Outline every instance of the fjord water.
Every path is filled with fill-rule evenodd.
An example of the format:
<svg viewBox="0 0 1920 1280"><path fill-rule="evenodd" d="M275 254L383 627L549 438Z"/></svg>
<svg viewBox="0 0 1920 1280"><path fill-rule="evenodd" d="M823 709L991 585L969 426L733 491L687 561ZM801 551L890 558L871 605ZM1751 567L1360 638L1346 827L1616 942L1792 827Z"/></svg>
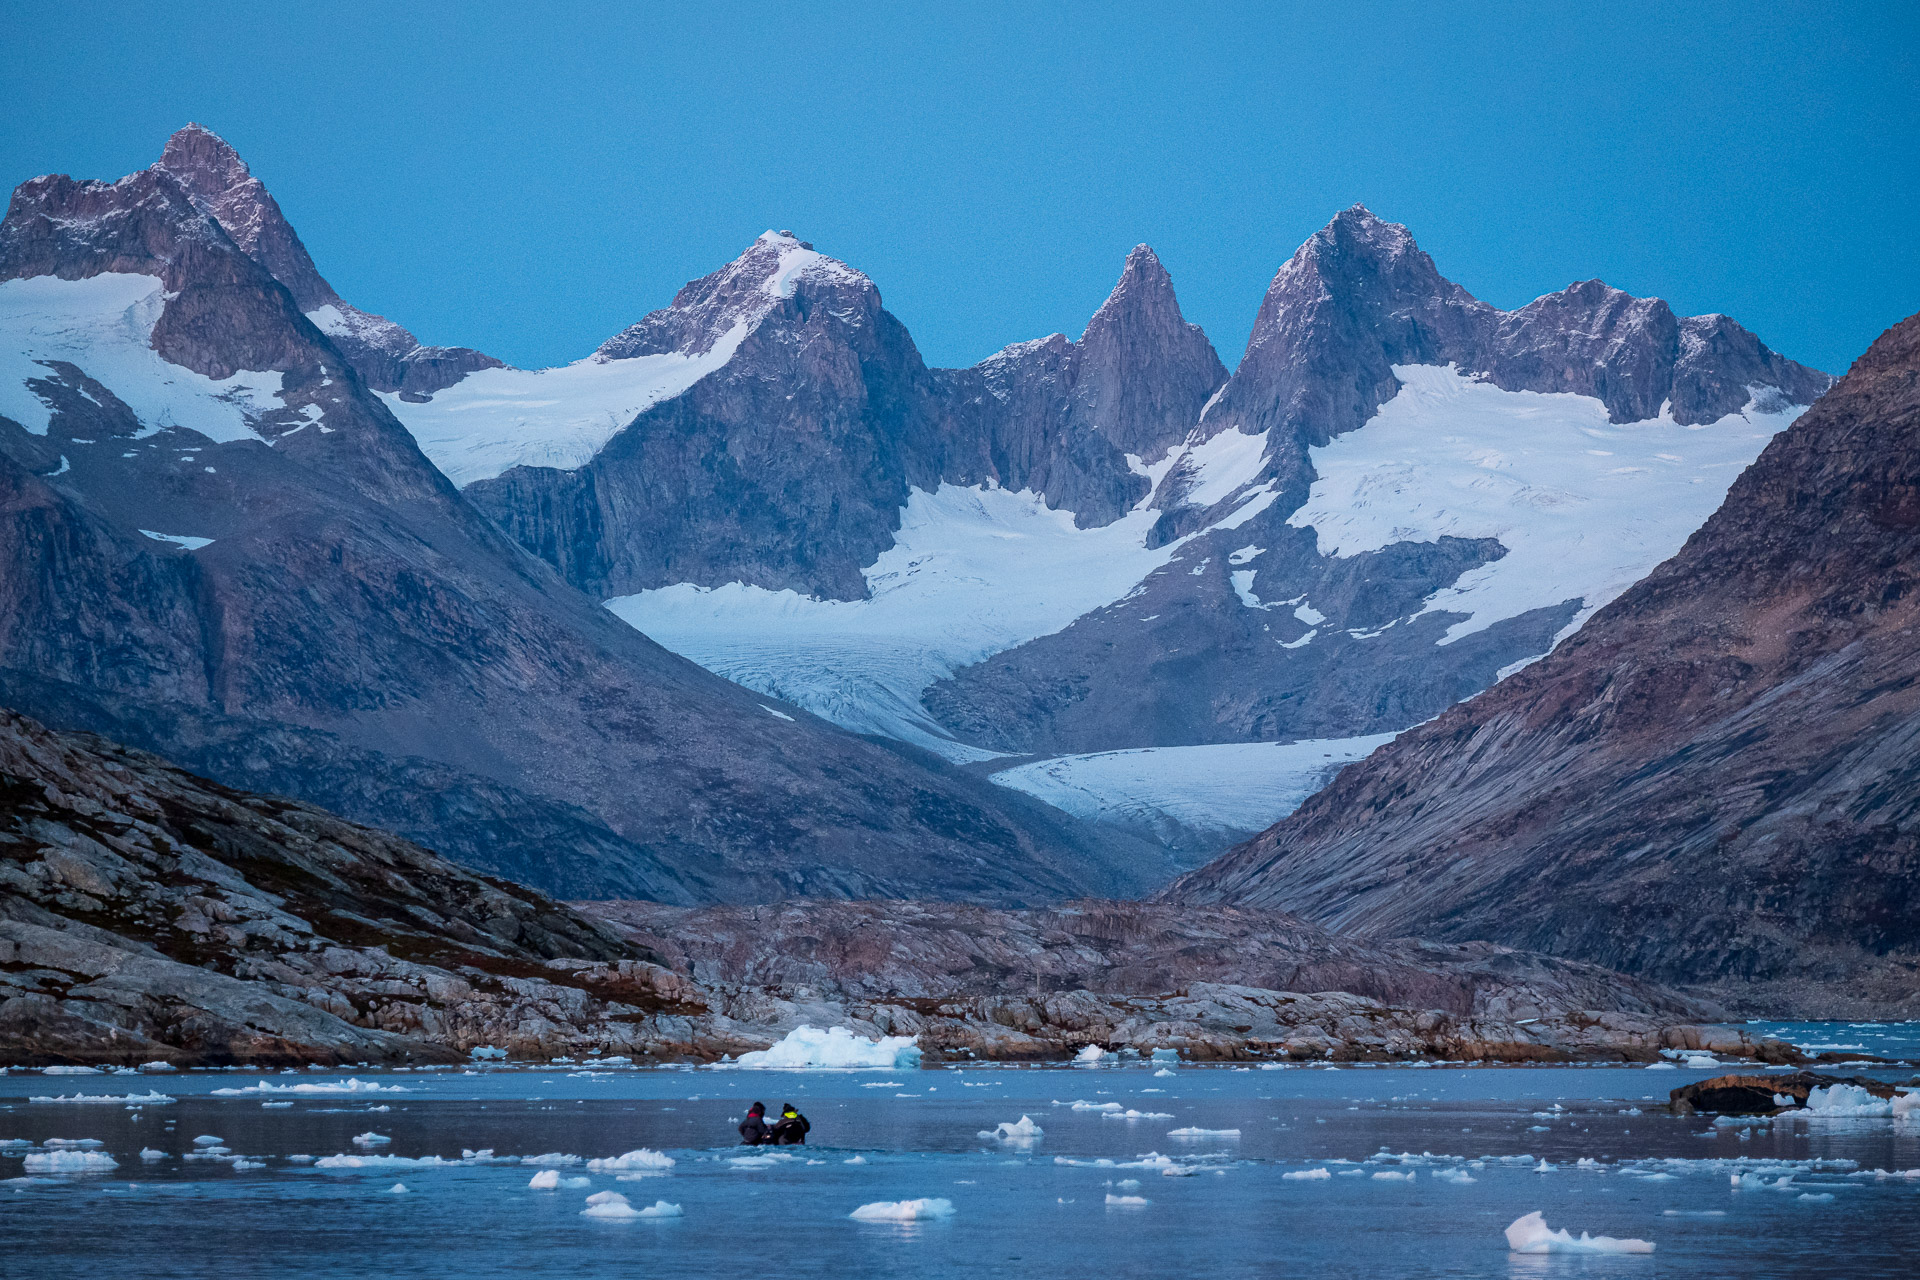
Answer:
<svg viewBox="0 0 1920 1280"><path fill-rule="evenodd" d="M1920 1244L1920 1179L1872 1173L1920 1169L1920 1131L1885 1119L1725 1125L1663 1111L1669 1088L1717 1072L1704 1068L1241 1068L1135 1063L1110 1067L821 1071L536 1069L51 1076L17 1071L0 1078L0 1140L98 1139L120 1167L104 1174L24 1174L21 1145L1 1154L0 1245L12 1275L175 1277L268 1272L278 1277L587 1275L960 1277L1045 1275L1210 1276L1909 1276ZM1653 1256L1510 1255L1503 1228L1534 1209L1553 1227L1655 1242ZM756 1160L729 1140L746 1103L794 1103L813 1120L812 1145ZM553 1153L605 1158L645 1146L673 1156L670 1171L636 1178L564 1165L557 1190L528 1189L537 1166L500 1159ZM860 1205L926 1197L951 1201L952 1217L903 1223L852 1221ZM581 1216L589 1193L680 1205L680 1217L620 1221ZM447 1157L488 1149L492 1162L321 1169L289 1156ZM146 1094L151 1088L177 1100L164 1105L33 1103L30 1096ZM383 1086L379 1093L212 1092L340 1081L349 1076ZM986 1139L980 1132L1028 1114L1045 1132L1028 1144ZM209 1137L259 1168L184 1157ZM1239 1131L1176 1137L1176 1129Z"/></svg>

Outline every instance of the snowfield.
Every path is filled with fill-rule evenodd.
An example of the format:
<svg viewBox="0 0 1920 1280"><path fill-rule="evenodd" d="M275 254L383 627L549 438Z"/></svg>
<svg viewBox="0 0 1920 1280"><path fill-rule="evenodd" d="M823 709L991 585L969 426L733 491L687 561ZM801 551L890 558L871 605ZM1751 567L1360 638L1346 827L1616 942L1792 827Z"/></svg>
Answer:
<svg viewBox="0 0 1920 1280"><path fill-rule="evenodd" d="M521 465L574 469L585 465L618 433L649 407L682 394L701 378L726 365L751 327L743 322L730 329L708 352L697 355L666 354L617 359L590 357L559 368L532 371L509 368L480 369L421 404L402 400L397 393L378 393L433 463L460 488Z"/></svg>
<svg viewBox="0 0 1920 1280"><path fill-rule="evenodd" d="M1498 539L1509 554L1469 572L1427 600L1422 612L1450 611L1469 615L1451 627L1441 644L1534 609L1578 598L1584 603L1560 639L1666 559L1718 508L1732 482L1803 409L1800 405L1770 411L1756 405L1710 424L1683 427L1668 415L1636 423L1613 424L1600 400L1578 395L1504 391L1448 366L1393 366L1403 388L1364 426L1310 452L1317 477L1306 503L1287 523L1315 530L1322 555L1351 556L1405 541L1434 541L1443 536Z"/></svg>
<svg viewBox="0 0 1920 1280"><path fill-rule="evenodd" d="M0 282L0 415L19 421L31 434L47 435L52 409L26 382L55 376L46 362L70 362L129 406L148 434L170 427L190 428L217 443L260 438L251 422L266 413L283 409L280 372L243 371L219 382L164 360L151 348L152 333L165 305L164 285L158 277L125 273L106 273L77 281L44 276Z"/></svg>

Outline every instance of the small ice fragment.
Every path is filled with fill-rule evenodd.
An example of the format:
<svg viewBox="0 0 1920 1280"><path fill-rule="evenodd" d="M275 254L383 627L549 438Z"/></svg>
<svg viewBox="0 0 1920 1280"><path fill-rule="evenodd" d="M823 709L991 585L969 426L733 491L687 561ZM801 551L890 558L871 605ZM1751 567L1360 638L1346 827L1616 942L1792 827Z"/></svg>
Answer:
<svg viewBox="0 0 1920 1280"><path fill-rule="evenodd" d="M862 1205L851 1212L849 1217L855 1220L873 1222L901 1222L952 1217L955 1207L946 1198L919 1198L909 1200L885 1202L874 1202Z"/></svg>
<svg viewBox="0 0 1920 1280"><path fill-rule="evenodd" d="M1330 1179L1332 1175L1325 1167L1301 1170L1289 1171L1282 1174L1283 1180L1315 1180Z"/></svg>
<svg viewBox="0 0 1920 1280"><path fill-rule="evenodd" d="M851 1165L862 1165L867 1163L866 1158L862 1155L856 1155L842 1162Z"/></svg>
<svg viewBox="0 0 1920 1280"><path fill-rule="evenodd" d="M1405 1172L1397 1171L1377 1171L1371 1175L1374 1180L1387 1180L1410 1181L1416 1178L1416 1172L1410 1171Z"/></svg>
<svg viewBox="0 0 1920 1280"><path fill-rule="evenodd" d="M1150 1202L1147 1198L1135 1195L1115 1195L1110 1193L1105 1196L1105 1202L1108 1207L1138 1208L1147 1206Z"/></svg>
<svg viewBox="0 0 1920 1280"><path fill-rule="evenodd" d="M527 1185L529 1189L546 1190L552 1190L557 1188L560 1180L558 1170L549 1168L537 1172L529 1181Z"/></svg>
<svg viewBox="0 0 1920 1280"><path fill-rule="evenodd" d="M138 1154L139 1158L143 1161L148 1162L158 1161L168 1158L168 1153L152 1148L142 1148Z"/></svg>
<svg viewBox="0 0 1920 1280"><path fill-rule="evenodd" d="M1622 1239L1606 1236L1591 1236L1584 1232L1576 1240L1566 1229L1552 1230L1547 1227L1541 1212L1535 1211L1515 1220L1504 1232L1511 1251L1524 1254L1573 1253L1638 1254L1655 1252L1653 1243L1635 1238Z"/></svg>
<svg viewBox="0 0 1920 1280"><path fill-rule="evenodd" d="M1240 1132L1239 1128L1227 1129L1209 1129L1192 1127L1169 1130L1168 1137L1185 1138L1223 1137L1240 1138Z"/></svg>
<svg viewBox="0 0 1920 1280"><path fill-rule="evenodd" d="M640 1170L662 1171L674 1167L675 1159L662 1153L646 1148L639 1148L614 1157L589 1160L586 1166L590 1172L616 1172Z"/></svg>
<svg viewBox="0 0 1920 1280"><path fill-rule="evenodd" d="M388 1194L405 1194L409 1193L409 1189L403 1182L396 1182L389 1190Z"/></svg>
<svg viewBox="0 0 1920 1280"><path fill-rule="evenodd" d="M390 1136L380 1134L372 1130L352 1137L352 1144L359 1146L371 1146L385 1144L392 1142Z"/></svg>
<svg viewBox="0 0 1920 1280"><path fill-rule="evenodd" d="M1074 1064L1089 1065L1098 1064L1108 1056L1107 1051L1098 1045L1089 1044L1078 1051L1073 1058Z"/></svg>

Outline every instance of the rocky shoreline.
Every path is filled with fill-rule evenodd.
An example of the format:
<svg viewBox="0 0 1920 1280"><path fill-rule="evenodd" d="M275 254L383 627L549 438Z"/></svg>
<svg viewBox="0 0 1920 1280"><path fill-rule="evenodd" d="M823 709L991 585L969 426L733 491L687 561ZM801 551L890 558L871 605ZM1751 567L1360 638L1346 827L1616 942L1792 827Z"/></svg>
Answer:
<svg viewBox="0 0 1920 1280"><path fill-rule="evenodd" d="M1764 1063L1802 1061L1791 1045L1700 1025L1714 1007L1606 971L1504 948L1341 939L1281 913L1175 911L1129 903L1088 903L1042 911L1000 912L947 904L806 903L688 911L636 903L593 904L596 916L458 866L403 840L288 799L240 792L195 777L158 758L90 735L58 733L11 712L0 715L0 1064L201 1066L459 1062L483 1046L525 1061L603 1053L649 1062L704 1062L767 1047L801 1024L916 1037L927 1060L1059 1061L1087 1048L1175 1051L1191 1061L1653 1062L1663 1050L1697 1050Z"/></svg>

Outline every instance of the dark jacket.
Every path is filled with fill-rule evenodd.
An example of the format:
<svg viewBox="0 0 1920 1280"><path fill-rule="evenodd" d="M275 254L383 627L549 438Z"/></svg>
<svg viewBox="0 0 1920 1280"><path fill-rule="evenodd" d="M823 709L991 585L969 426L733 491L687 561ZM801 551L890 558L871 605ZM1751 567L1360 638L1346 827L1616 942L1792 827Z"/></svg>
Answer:
<svg viewBox="0 0 1920 1280"><path fill-rule="evenodd" d="M796 1112L791 1115L784 1115L773 1125L771 1141L779 1145L804 1145L811 1125L804 1116Z"/></svg>
<svg viewBox="0 0 1920 1280"><path fill-rule="evenodd" d="M750 1112L738 1127L743 1143L750 1146L769 1144L774 1141L771 1130L759 1112Z"/></svg>

